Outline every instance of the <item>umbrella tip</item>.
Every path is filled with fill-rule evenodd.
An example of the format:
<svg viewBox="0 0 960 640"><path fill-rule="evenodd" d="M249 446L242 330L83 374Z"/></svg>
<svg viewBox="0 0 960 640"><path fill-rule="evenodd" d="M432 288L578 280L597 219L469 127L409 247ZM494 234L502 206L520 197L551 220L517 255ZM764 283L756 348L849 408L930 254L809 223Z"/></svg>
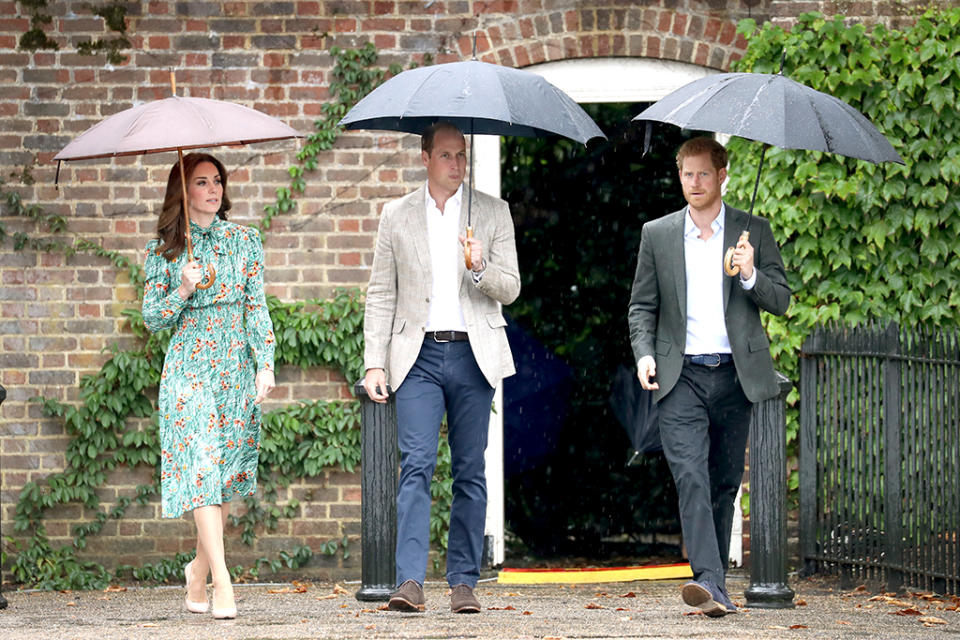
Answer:
<svg viewBox="0 0 960 640"><path fill-rule="evenodd" d="M780 66L778 74L783 75L785 60L786 52L785 47L782 51L781 55Z"/></svg>
<svg viewBox="0 0 960 640"><path fill-rule="evenodd" d="M176 97L176 89L175 70L171 68L169 72L170 83L171 87L171 95Z"/></svg>

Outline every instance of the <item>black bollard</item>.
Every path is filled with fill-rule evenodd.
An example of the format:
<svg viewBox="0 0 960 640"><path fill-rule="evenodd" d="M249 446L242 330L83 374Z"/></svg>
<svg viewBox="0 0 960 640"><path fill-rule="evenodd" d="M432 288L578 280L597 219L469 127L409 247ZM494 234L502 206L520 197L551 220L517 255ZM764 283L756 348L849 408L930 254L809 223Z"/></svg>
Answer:
<svg viewBox="0 0 960 640"><path fill-rule="evenodd" d="M8 602L2 594L2 566L0 566L0 609L4 609L8 607ZM0 404L1 406L6 397L6 389L0 384ZM0 493L2 493L2 470L0 470ZM0 506L0 520L2 520L2 506Z"/></svg>
<svg viewBox="0 0 960 640"><path fill-rule="evenodd" d="M751 582L745 593L747 607L774 609L793 608L795 592L787 585L786 495L786 434L785 399L793 383L777 371L780 393L775 397L754 405L752 414L749 437L750 441L750 548Z"/></svg>
<svg viewBox="0 0 960 640"><path fill-rule="evenodd" d="M397 428L396 405L392 391L388 386L389 400L384 404L371 401L360 381L355 386L355 393L360 400L362 408L361 477L361 524L362 586L354 596L361 601L387 601L395 589L396 571L395 555L397 520L396 500L398 480L399 457L397 441Z"/></svg>

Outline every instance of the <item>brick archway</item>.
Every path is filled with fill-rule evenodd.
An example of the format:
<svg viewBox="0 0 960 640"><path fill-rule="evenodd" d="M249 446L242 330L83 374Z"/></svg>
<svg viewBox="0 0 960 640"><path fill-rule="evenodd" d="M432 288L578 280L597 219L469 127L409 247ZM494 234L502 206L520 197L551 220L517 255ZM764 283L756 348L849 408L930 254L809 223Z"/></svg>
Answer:
<svg viewBox="0 0 960 640"><path fill-rule="evenodd" d="M614 57L642 57L688 63L720 70L728 70L731 63L742 56L747 44L743 36L736 32L736 22L742 15L725 10L699 10L694 7L684 7L681 1L676 8L625 7L614 0L605 5L583 8L546 10L521 17L481 14L476 33L477 57L484 61L518 68L561 60ZM456 59L470 58L473 50L473 33L457 36L456 44L459 54L451 54ZM517 3L504 0L508 5Z"/></svg>

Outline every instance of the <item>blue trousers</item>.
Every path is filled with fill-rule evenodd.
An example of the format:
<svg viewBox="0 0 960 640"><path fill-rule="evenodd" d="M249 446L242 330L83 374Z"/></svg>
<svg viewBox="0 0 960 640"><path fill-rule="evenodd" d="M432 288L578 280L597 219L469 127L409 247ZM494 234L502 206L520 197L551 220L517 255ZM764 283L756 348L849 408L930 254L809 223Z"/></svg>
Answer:
<svg viewBox="0 0 960 640"><path fill-rule="evenodd" d="M450 586L465 584L474 587L479 577L487 501L484 453L486 448L490 410L494 392L477 365L468 341L439 343L427 338L412 369L396 391L396 399L401 467L397 499L398 526L396 555L397 585L412 578L422 585L425 579L429 548L431 493L431 482L437 459L438 437L443 415L447 413L448 435L452 461L453 491L447 555L447 580Z"/></svg>
<svg viewBox="0 0 960 640"><path fill-rule="evenodd" d="M743 477L746 443L748 438L751 404L744 394L732 363L714 368L684 363L679 380L674 388L658 402L661 437L664 452L677 487L682 531L692 571L696 580L710 580L723 588L727 568L735 498Z"/></svg>

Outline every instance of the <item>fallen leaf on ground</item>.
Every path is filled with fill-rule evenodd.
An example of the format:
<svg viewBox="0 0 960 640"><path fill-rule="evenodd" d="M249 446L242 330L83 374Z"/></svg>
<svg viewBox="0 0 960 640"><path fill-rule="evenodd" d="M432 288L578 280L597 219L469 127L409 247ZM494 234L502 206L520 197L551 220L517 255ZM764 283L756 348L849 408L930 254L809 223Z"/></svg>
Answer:
<svg viewBox="0 0 960 640"><path fill-rule="evenodd" d="M618 597L625 598L635 598L638 596L632 591L629 592L621 595Z"/></svg>
<svg viewBox="0 0 960 640"><path fill-rule="evenodd" d="M108 593L117 592L123 592L127 590L127 588L122 586L116 585L111 585L104 589L104 592Z"/></svg>
<svg viewBox="0 0 960 640"><path fill-rule="evenodd" d="M389 610L389 604L384 604L377 608L378 611L385 611Z"/></svg>
<svg viewBox="0 0 960 640"><path fill-rule="evenodd" d="M376 609L364 608L359 611L362 613L376 613L377 611Z"/></svg>
<svg viewBox="0 0 960 640"><path fill-rule="evenodd" d="M334 599L341 595L348 595L351 593L339 585L335 585L331 593L326 595L317 597L318 600Z"/></svg>
<svg viewBox="0 0 960 640"><path fill-rule="evenodd" d="M371 630L376 628L376 625L374 624L369 624L364 627L364 628L368 630Z"/></svg>
<svg viewBox="0 0 960 640"><path fill-rule="evenodd" d="M629 611L629 609L627 608L622 607L618 607L614 610L619 612L624 611Z"/></svg>
<svg viewBox="0 0 960 640"><path fill-rule="evenodd" d="M836 624L845 625L853 625L850 622L842 620L838 620L837 619Z"/></svg>
<svg viewBox="0 0 960 640"><path fill-rule="evenodd" d="M524 611L523 610L522 615L532 615L532 612L530 611Z"/></svg>
<svg viewBox="0 0 960 640"><path fill-rule="evenodd" d="M932 616L927 616L917 619L924 624L925 626L930 625L946 625L948 621Z"/></svg>
<svg viewBox="0 0 960 640"><path fill-rule="evenodd" d="M294 583L293 586L289 587L276 588L268 589L266 593L273 594L281 594L302 593L306 593L308 589L307 585Z"/></svg>
<svg viewBox="0 0 960 640"><path fill-rule="evenodd" d="M945 602L937 594L920 592L911 592L911 596L915 598L931 602L935 602L940 603Z"/></svg>
<svg viewBox="0 0 960 640"><path fill-rule="evenodd" d="M681 615L688 616L692 616L703 615L703 613L700 609L695 611L689 611L683 612L683 614Z"/></svg>
<svg viewBox="0 0 960 640"><path fill-rule="evenodd" d="M889 612L890 615L907 616L919 616L923 614L920 611L914 608L905 608L897 611Z"/></svg>
<svg viewBox="0 0 960 640"><path fill-rule="evenodd" d="M506 595L510 597L516 597L520 596L520 594L515 592L508 592Z"/></svg>
<svg viewBox="0 0 960 640"><path fill-rule="evenodd" d="M795 601L795 606L807 606L807 602L803 599L799 598Z"/></svg>
<svg viewBox="0 0 960 640"><path fill-rule="evenodd" d="M66 606L77 606L75 602L71 601L70 601L66 603Z"/></svg>
<svg viewBox="0 0 960 640"><path fill-rule="evenodd" d="M488 607L488 610L516 610L515 607L511 605L508 605L504 607Z"/></svg>
<svg viewBox="0 0 960 640"><path fill-rule="evenodd" d="M146 628L159 628L160 626L159 624L153 623L145 623L141 625L141 627Z"/></svg>
<svg viewBox="0 0 960 640"><path fill-rule="evenodd" d="M605 609L605 607L601 605L594 603L590 603L585 606L586 609Z"/></svg>
<svg viewBox="0 0 960 640"><path fill-rule="evenodd" d="M595 597L610 597L607 592L600 591L595 593Z"/></svg>
<svg viewBox="0 0 960 640"><path fill-rule="evenodd" d="M794 625L790 625L789 629L803 629L810 628L806 625L802 624L792 624Z"/></svg>

